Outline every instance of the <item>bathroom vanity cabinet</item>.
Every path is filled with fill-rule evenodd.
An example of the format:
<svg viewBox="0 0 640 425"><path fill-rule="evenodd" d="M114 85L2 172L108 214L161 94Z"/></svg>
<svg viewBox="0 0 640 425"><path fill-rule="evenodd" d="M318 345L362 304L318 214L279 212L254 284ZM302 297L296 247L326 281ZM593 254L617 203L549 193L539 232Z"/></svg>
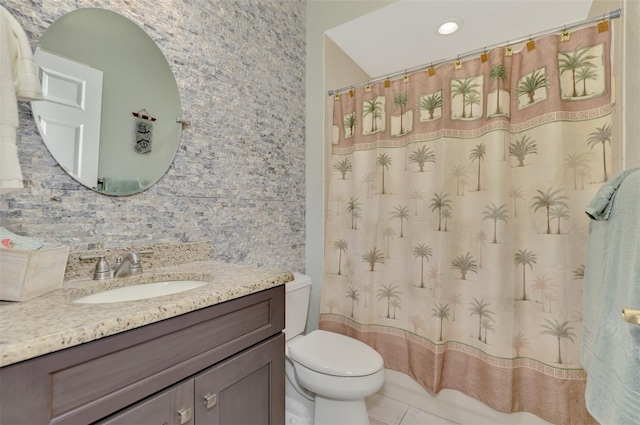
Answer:
<svg viewBox="0 0 640 425"><path fill-rule="evenodd" d="M252 294L70 348L0 368L0 424L77 424L81 423L120 424L284 424L284 329L284 284Z"/></svg>

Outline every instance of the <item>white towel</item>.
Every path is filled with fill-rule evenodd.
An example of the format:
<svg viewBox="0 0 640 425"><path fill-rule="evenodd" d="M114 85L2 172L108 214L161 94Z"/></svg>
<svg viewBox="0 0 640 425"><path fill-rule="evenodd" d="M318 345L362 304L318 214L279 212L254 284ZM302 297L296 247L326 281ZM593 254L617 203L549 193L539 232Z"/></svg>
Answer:
<svg viewBox="0 0 640 425"><path fill-rule="evenodd" d="M15 190L23 187L23 179L16 144L16 133L19 123L17 101L41 100L43 98L39 78L33 62L33 55L27 37L19 23L4 7L0 6L0 193Z"/></svg>

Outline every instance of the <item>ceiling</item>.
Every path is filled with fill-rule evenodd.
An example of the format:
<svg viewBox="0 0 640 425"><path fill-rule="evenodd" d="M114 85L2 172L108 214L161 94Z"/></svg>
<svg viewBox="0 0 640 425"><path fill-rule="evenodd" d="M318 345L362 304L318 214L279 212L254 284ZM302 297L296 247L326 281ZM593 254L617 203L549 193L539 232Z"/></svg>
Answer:
<svg viewBox="0 0 640 425"><path fill-rule="evenodd" d="M461 54L523 38L587 18L591 7L592 0L398 0L398 1L331 29L325 33L372 78L383 77L414 67L456 57ZM442 36L437 33L437 27L448 18L456 18L462 21L462 28L452 35Z"/></svg>

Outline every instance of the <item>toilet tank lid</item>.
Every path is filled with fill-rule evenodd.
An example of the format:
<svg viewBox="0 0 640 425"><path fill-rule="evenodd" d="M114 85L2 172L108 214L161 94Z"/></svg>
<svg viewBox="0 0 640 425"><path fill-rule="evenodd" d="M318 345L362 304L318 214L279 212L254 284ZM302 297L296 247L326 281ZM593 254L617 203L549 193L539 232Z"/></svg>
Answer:
<svg viewBox="0 0 640 425"><path fill-rule="evenodd" d="M294 277L294 280L286 283L285 285L285 289L287 292L302 288L306 286L311 286L312 282L310 277L306 275L298 273L293 273Z"/></svg>
<svg viewBox="0 0 640 425"><path fill-rule="evenodd" d="M374 374L384 367L384 362L380 354L368 345L358 340L339 334L322 330L315 330L289 346L288 348L291 359L310 369L320 373L336 376L364 376Z"/></svg>

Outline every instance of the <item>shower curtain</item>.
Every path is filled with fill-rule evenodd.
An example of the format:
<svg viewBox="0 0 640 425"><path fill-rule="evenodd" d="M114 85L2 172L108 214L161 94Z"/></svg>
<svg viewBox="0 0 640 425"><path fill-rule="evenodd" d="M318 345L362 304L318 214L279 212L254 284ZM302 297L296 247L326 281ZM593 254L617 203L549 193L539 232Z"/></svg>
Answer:
<svg viewBox="0 0 640 425"><path fill-rule="evenodd" d="M501 412L527 411L556 424L592 424L584 402L586 375L579 363L582 311L582 283L588 226L584 208L610 174L612 129L611 110L610 31L599 25L529 41L518 51L510 46L492 49L475 58L450 63L341 93L334 100L330 171L328 183L320 328L352 336L372 346L383 356L386 368L408 374L433 394L444 388L458 390Z"/></svg>

